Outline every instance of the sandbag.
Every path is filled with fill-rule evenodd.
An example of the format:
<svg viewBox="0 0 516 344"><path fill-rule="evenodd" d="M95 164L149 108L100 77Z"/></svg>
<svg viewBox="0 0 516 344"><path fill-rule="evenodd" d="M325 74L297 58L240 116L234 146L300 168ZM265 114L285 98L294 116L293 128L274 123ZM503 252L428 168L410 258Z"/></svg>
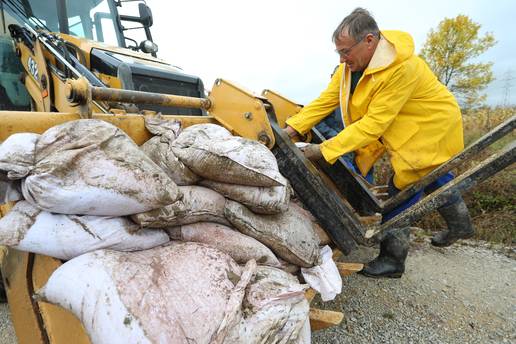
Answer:
<svg viewBox="0 0 516 344"><path fill-rule="evenodd" d="M279 172L275 157L266 146L258 142L240 137L230 137L211 139L184 140L182 136L186 130L172 143L172 150L177 157L196 174L206 179L232 184L269 187L285 185L285 180Z"/></svg>
<svg viewBox="0 0 516 344"><path fill-rule="evenodd" d="M167 140L171 141L175 140L181 131L181 122L177 120L167 120L159 113L153 116L146 116L144 120L144 124L147 130L154 135L167 138Z"/></svg>
<svg viewBox="0 0 516 344"><path fill-rule="evenodd" d="M231 200L227 200L224 211L226 217L234 227L244 234L253 237L267 246L279 257L293 264L303 267L311 267L319 264L319 241L310 220L306 218L298 206L291 202L287 211L283 213L275 215L262 215L254 214L244 206Z"/></svg>
<svg viewBox="0 0 516 344"><path fill-rule="evenodd" d="M223 324L221 320L236 318L228 312L238 311L247 285L256 268L255 261L250 261L243 270L228 255L207 246L195 243L182 243L139 252L127 253L105 250L100 250L80 256L65 263L52 274L44 287L37 292L36 298L58 305L72 312L82 323L92 342L97 344L134 343L199 343L209 343L220 331L222 340L227 330L221 326L233 326L234 320Z"/></svg>
<svg viewBox="0 0 516 344"><path fill-rule="evenodd" d="M208 123L203 124L198 124L190 126L182 130L175 140L175 145L179 147L183 147L194 146L201 143L212 140L232 137L232 134L226 129L222 126L214 124Z"/></svg>
<svg viewBox="0 0 516 344"><path fill-rule="evenodd" d="M286 179L280 177L284 179L282 186L268 187L259 187L224 183L208 180L203 180L200 184L216 191L226 197L245 205L255 213L262 214L275 214L283 212L287 210L290 198L290 188Z"/></svg>
<svg viewBox="0 0 516 344"><path fill-rule="evenodd" d="M171 143L178 137L180 130L180 121L168 121L163 119L159 116L145 117L145 125L148 130L156 136L147 141L139 148L160 167L164 170L167 175L178 185L190 185L198 182L201 178L196 175L175 156L171 148Z"/></svg>
<svg viewBox="0 0 516 344"><path fill-rule="evenodd" d="M203 243L215 248L230 255L238 264L244 264L253 259L259 264L279 267L280 263L270 249L256 240L239 232L221 224L206 222L200 222L193 224L179 226L167 229L170 237L174 240Z"/></svg>
<svg viewBox="0 0 516 344"><path fill-rule="evenodd" d="M40 136L39 134L29 133L18 133L9 136L0 146L0 179L5 181L21 179L28 175L34 167L35 161L35 157L36 143Z"/></svg>
<svg viewBox="0 0 516 344"><path fill-rule="evenodd" d="M316 218L312 215L310 211L304 208L303 209L302 203L298 200L293 200L293 204L294 202L301 213L302 213L305 218L310 220L312 223L314 230L317 235L319 239L319 242L321 246L328 245L332 243L331 239L323 228L318 223Z"/></svg>
<svg viewBox="0 0 516 344"><path fill-rule="evenodd" d="M182 199L170 205L161 208L138 214L132 216L132 220L143 227L158 228L163 228L200 222L214 222L226 225L230 225L224 215L224 205L226 200L223 196L212 190L201 186L179 186L179 190L183 196Z"/></svg>
<svg viewBox="0 0 516 344"><path fill-rule="evenodd" d="M41 135L36 144L35 160L36 164L28 177L22 182L22 191L26 200L44 210L57 213L111 216L122 216L155 209L175 202L180 196L176 184L154 163L139 148L122 130L104 121L89 119L83 119L62 124L51 128Z"/></svg>
<svg viewBox="0 0 516 344"><path fill-rule="evenodd" d="M304 295L305 285L300 285L295 277L285 272L275 268L258 266L255 274L247 288L242 311L245 315L241 319L239 324L233 327L226 338L226 343L244 343L249 344L272 343L300 343L307 335L305 326L309 316L309 305Z"/></svg>
<svg viewBox="0 0 516 344"><path fill-rule="evenodd" d="M21 201L16 204L6 216L0 219L0 245L6 245L22 251L33 252L65 260L70 259L85 253L104 248L119 251L132 251L148 249L170 242L169 236L163 231L141 229L127 218L116 217L83 216L54 214L41 210L25 201Z"/></svg>

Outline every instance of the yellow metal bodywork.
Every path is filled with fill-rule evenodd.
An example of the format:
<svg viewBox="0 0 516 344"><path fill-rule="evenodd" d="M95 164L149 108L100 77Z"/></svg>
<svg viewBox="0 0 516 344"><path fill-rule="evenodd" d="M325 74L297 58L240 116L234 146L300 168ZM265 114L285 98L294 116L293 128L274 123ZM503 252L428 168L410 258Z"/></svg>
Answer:
<svg viewBox="0 0 516 344"><path fill-rule="evenodd" d="M0 142L4 141L6 138L15 133L27 132L42 133L53 126L81 118L78 114L68 113L44 113L22 112L0 111L0 121L1 125L0 134ZM144 123L144 116L137 114L110 114L94 113L91 118L106 121L120 128L132 138L136 144L141 145L153 136L146 130ZM169 120L177 120L181 122L182 127L187 127L195 124L208 123L219 124L216 119L210 116L185 116L163 115L163 118Z"/></svg>
<svg viewBox="0 0 516 344"><path fill-rule="evenodd" d="M247 138L261 142L270 148L274 147L275 139L268 117L265 105L259 97L239 86L226 80L218 79L215 83L209 96L212 105L209 109L209 114L218 119L216 120L233 133Z"/></svg>
<svg viewBox="0 0 516 344"><path fill-rule="evenodd" d="M89 40L81 37L73 36L61 33L56 33L57 36L74 45L82 51L86 60L86 67L91 68L90 62L91 52L94 49L115 53L136 59L140 61L143 60L146 64L163 68L170 67L170 65L163 60L151 56L151 55L131 50L126 48L122 48L100 42Z"/></svg>
<svg viewBox="0 0 516 344"><path fill-rule="evenodd" d="M78 319L70 312L58 306L53 305L49 303L37 301L40 316L50 343L63 343L86 344L91 343L84 328ZM32 276L33 290L36 291L43 287L52 273L62 264L60 260L47 256L35 254L22 253L30 256L33 261L32 266Z"/></svg>
<svg viewBox="0 0 516 344"><path fill-rule="evenodd" d="M272 105L274 109L276 116L277 121L280 128L284 128L286 126L286 122L287 118L298 113L302 109L302 105L295 103L283 96L278 93L267 89L262 91L262 96L266 98Z"/></svg>
<svg viewBox="0 0 516 344"><path fill-rule="evenodd" d="M264 103L264 99L226 80L218 79L215 83L208 99L137 91L112 89L91 86L84 78L73 80L68 80L66 86L66 96L69 100L77 103L81 108L81 117L90 118L90 110L84 111L83 107L87 107L91 100L112 101L137 104L141 103L154 104L162 104L170 106L207 109L212 117L234 134L261 142L271 149L275 145L275 139L269 119L267 109L269 105Z"/></svg>
<svg viewBox="0 0 516 344"><path fill-rule="evenodd" d="M35 109L38 111L50 111L50 81L42 48L40 44L34 44L34 53L22 43L15 43L20 55L20 61L26 71L33 71L25 73L24 78L25 86L27 90L34 102Z"/></svg>

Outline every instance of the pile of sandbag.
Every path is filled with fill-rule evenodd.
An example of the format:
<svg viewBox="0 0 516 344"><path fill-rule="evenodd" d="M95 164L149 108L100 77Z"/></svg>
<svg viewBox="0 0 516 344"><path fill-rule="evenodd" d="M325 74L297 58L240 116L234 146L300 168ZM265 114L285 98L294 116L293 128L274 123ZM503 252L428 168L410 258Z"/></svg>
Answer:
<svg viewBox="0 0 516 344"><path fill-rule="evenodd" d="M98 215L107 216L123 216L155 209L173 203L179 199L180 195L176 184L172 182L165 172L143 153L137 145L120 129L106 122L98 120L79 120L65 123L51 128L41 135L24 133L11 135L0 147L0 175L5 180L13 181L22 179L21 186L24 199L46 211L64 214Z"/></svg>
<svg viewBox="0 0 516 344"><path fill-rule="evenodd" d="M129 253L101 250L83 255L64 264L54 272L44 287L36 293L38 298L59 305L75 314L84 325L93 343L259 343L270 342L297 343L308 312L308 305L303 292L305 287L291 276L275 268L259 269L252 259L242 268L228 255L205 245L194 243L179 243L163 247L139 252ZM273 322L263 321L270 316Z"/></svg>
<svg viewBox="0 0 516 344"><path fill-rule="evenodd" d="M46 255L65 260L99 249L111 249L121 251L134 251L152 248L169 242L171 238L166 233L142 228L124 216L161 207L177 201L182 197L176 184L122 131L109 123L98 120L78 120L52 127L42 134L22 133L10 135L0 146L0 179L7 182L5 201L22 200L4 217L0 219L0 245L6 245L17 249Z"/></svg>
<svg viewBox="0 0 516 344"><path fill-rule="evenodd" d="M201 124L182 129L179 122L167 121L158 116L146 118L146 127L155 136L140 147L118 128L100 120L78 120L53 127L42 134L14 134L0 145L0 180L7 182L8 200L21 200L0 222L0 243L17 249L47 255L68 261L55 271L44 288L38 294L40 299L57 304L71 311L81 320L93 343L133 342L262 343L268 342L309 343L308 306L304 297L306 286L290 273L302 271L311 286L323 285L326 291L329 280L332 296L341 290L338 282L326 276L329 270L334 275L336 270L330 255L320 248L320 230L308 212L291 201L292 191L287 181L280 173L274 156L263 144L232 135L223 127L212 124Z"/></svg>
<svg viewBox="0 0 516 344"><path fill-rule="evenodd" d="M174 175L178 181L198 180L197 185L184 185L179 187L184 199L168 206L131 216L134 221L143 227L167 228L173 239L205 243L226 252L239 262L252 258L264 265L279 266L290 272L300 268L312 287L321 292L324 300L333 299L341 290L341 279L330 255L322 255L321 242L328 243L328 238L307 211L291 201L291 189L286 179L280 174L275 157L268 148L257 142L240 137L232 136L228 130L215 124L204 124L194 125L181 131L176 125L157 117L145 120L148 130L156 135L141 148L170 175ZM278 259L272 259L264 248L269 248Z"/></svg>

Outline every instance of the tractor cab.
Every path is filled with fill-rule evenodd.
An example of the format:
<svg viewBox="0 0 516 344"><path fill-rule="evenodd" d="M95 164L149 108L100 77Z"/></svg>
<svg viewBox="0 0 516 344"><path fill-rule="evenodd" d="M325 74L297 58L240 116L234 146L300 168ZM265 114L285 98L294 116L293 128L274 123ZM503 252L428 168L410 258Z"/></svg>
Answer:
<svg viewBox="0 0 516 344"><path fill-rule="evenodd" d="M30 107L30 100L23 86L23 80L26 73L32 74L30 65L25 61L19 61L13 42L22 38L29 47L34 44L29 41L40 34L54 42L59 49L44 52L49 72L56 71L66 74L59 64L54 62L57 53L63 59L76 59L85 72L91 72L90 82L93 78L98 79L97 85L113 88L197 97L205 97L203 84L200 78L185 73L179 68L155 57L159 47L152 41L150 27L154 24L150 8L143 2L137 2L138 16L119 13L125 3L131 2L129 8L134 9L135 0L0 0L0 61L15 61L9 64L3 63L0 68L0 93L9 95L0 103L0 108L6 110L22 110ZM150 110L167 114L190 115L201 115L206 113L198 109L172 108L153 104L140 106L140 110ZM143 31L146 39L138 41L130 37L136 35L140 36ZM14 25L20 28L13 31L9 26ZM21 36L13 38L13 32ZM39 63L37 68L44 68Z"/></svg>

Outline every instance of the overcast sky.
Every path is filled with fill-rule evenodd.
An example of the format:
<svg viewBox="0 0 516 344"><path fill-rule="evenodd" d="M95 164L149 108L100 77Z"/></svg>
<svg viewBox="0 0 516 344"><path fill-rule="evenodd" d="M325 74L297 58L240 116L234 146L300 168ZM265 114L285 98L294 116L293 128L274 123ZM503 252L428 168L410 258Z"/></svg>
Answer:
<svg viewBox="0 0 516 344"><path fill-rule="evenodd" d="M158 57L182 68L188 73L201 76L207 89L211 89L215 79L220 77L235 82L258 94L265 88L277 91L296 102L305 104L315 98L326 87L333 69L339 62L331 40L332 33L341 20L356 7L363 7L371 11L381 29L394 29L406 31L413 35L418 53L426 39L427 33L446 17L450 18L460 14L465 14L482 25L481 32L492 32L498 42L494 47L480 57L480 61L493 61L496 80L488 88L488 102L492 105L502 105L505 99L506 85L510 85L509 104L516 104L516 0L482 1L451 0L415 1L395 1L271 0L252 1L222 0L173 1L161 0L146 0L154 15L153 37L159 48ZM514 79L508 83L505 79L510 75Z"/></svg>

